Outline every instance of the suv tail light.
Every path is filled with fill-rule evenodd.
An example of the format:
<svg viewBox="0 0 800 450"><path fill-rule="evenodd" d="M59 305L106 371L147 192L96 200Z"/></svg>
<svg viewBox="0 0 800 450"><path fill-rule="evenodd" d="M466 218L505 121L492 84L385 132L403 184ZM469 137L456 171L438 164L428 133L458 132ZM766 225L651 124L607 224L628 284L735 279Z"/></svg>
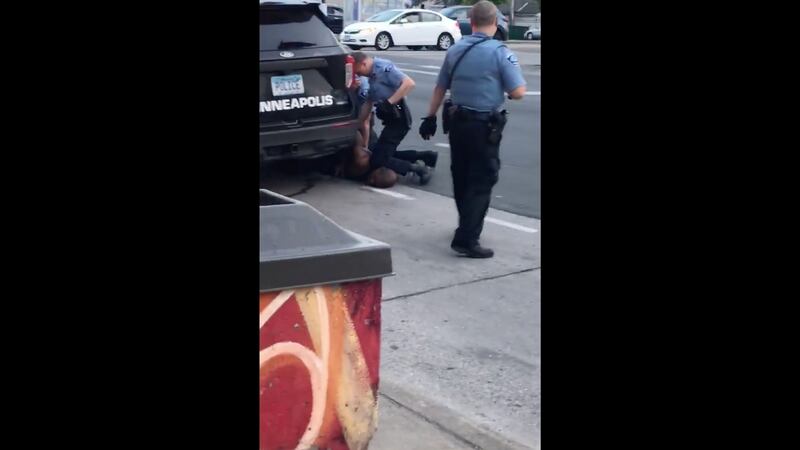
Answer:
<svg viewBox="0 0 800 450"><path fill-rule="evenodd" d="M354 66L355 62L354 58L350 55L346 55L345 60L345 84L348 89L353 85L355 78Z"/></svg>
<svg viewBox="0 0 800 450"><path fill-rule="evenodd" d="M454 21L453 24L456 30L458 30L460 33L460 25L458 21Z"/></svg>

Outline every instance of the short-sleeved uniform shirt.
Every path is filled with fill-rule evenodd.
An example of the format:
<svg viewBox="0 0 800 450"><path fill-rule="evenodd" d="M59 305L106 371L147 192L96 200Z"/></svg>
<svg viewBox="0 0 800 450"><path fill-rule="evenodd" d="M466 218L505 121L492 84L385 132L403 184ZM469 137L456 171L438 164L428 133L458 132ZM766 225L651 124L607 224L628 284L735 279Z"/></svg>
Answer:
<svg viewBox="0 0 800 450"><path fill-rule="evenodd" d="M373 62L372 73L369 78L369 84L368 99L374 103L378 103L391 97L399 88L406 77L406 75L402 72L390 61L380 58L374 58Z"/></svg>
<svg viewBox="0 0 800 450"><path fill-rule="evenodd" d="M451 98L454 104L478 111L496 111L505 103L505 92L509 92L526 84L517 58L502 42L492 39L482 33L476 33L465 37L449 49L437 79L437 85L450 90ZM469 52L459 64L450 86L449 84L450 74L455 63L469 46L484 39L488 40L479 44Z"/></svg>

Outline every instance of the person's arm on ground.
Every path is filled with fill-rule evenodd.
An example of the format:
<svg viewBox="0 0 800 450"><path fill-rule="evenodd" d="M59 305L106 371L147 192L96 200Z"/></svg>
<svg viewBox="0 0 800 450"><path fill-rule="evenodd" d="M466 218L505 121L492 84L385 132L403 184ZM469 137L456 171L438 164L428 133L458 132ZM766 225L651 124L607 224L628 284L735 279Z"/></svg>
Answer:
<svg viewBox="0 0 800 450"><path fill-rule="evenodd" d="M368 147L370 132L370 118L368 115L368 118L362 122L362 127L361 125L360 132L362 133L363 141L364 142L363 147Z"/></svg>
<svg viewBox="0 0 800 450"><path fill-rule="evenodd" d="M369 115L372 109L373 105L372 101L368 100L362 105L362 107L358 119L360 123L362 123L367 120L369 119Z"/></svg>

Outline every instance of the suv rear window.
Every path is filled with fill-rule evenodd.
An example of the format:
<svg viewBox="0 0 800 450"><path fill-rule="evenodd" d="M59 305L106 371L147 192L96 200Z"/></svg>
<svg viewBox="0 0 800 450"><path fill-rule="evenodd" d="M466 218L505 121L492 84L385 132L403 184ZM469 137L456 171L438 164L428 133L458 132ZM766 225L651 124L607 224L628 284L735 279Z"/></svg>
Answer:
<svg viewBox="0 0 800 450"><path fill-rule="evenodd" d="M329 47L338 45L334 36L315 12L305 7L285 7L281 8L262 8L260 12L260 51L281 50L314 47Z"/></svg>

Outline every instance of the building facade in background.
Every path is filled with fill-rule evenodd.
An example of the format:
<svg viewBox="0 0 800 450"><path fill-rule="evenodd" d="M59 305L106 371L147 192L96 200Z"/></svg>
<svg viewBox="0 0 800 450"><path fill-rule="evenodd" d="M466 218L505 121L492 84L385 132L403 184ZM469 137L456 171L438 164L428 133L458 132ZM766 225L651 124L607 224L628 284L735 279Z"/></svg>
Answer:
<svg viewBox="0 0 800 450"><path fill-rule="evenodd" d="M373 15L386 10L393 9L405 9L405 0L327 0L327 5L337 6L343 9L344 13L344 25L365 20Z"/></svg>
<svg viewBox="0 0 800 450"><path fill-rule="evenodd" d="M426 9L437 10L444 6L448 6L452 4L471 3L451 0L334 0L325 0L326 5L339 6L344 12L344 26L359 21L364 21L373 15L389 9L406 9L411 3L415 8L421 3L426 3ZM519 25L528 25L535 20L535 15L540 12L540 0L515 0L514 5L515 12L514 16L521 18ZM510 18L511 1L509 0L499 6L500 11Z"/></svg>

